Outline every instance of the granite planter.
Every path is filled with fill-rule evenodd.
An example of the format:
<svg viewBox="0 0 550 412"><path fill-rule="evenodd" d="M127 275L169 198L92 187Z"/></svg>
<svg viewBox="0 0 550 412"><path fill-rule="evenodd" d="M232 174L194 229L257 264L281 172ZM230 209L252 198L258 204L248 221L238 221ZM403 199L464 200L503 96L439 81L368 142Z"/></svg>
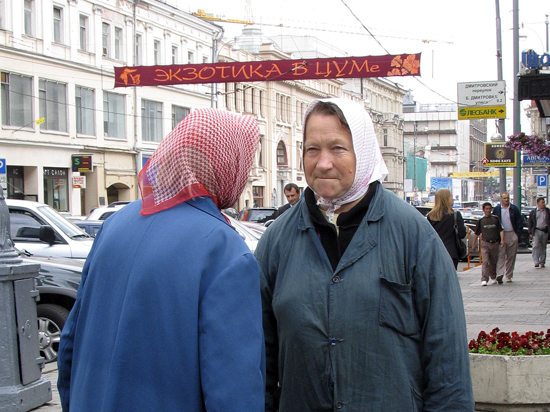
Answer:
<svg viewBox="0 0 550 412"><path fill-rule="evenodd" d="M550 412L550 355L511 356L470 353L470 363L474 397L476 405L476 411L539 412Z"/></svg>

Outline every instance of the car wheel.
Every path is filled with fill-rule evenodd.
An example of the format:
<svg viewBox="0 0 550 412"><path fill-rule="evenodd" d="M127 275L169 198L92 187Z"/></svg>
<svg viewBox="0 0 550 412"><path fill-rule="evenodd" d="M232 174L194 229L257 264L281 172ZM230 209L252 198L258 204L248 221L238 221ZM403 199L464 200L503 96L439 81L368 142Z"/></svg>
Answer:
<svg viewBox="0 0 550 412"><path fill-rule="evenodd" d="M40 355L45 358L46 363L57 361L61 331L69 315L69 311L61 306L53 304L38 304L37 308L39 345Z"/></svg>

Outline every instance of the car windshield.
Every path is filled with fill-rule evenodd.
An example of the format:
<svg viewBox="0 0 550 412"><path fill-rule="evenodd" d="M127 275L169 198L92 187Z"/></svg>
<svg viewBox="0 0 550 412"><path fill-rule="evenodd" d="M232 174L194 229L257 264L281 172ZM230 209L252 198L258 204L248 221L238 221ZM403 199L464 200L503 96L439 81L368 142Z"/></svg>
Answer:
<svg viewBox="0 0 550 412"><path fill-rule="evenodd" d="M267 221L268 220L275 219L277 210L273 210L267 209L268 210L256 209L250 209L248 213L248 220L251 221L263 223Z"/></svg>
<svg viewBox="0 0 550 412"><path fill-rule="evenodd" d="M54 225L62 231L69 237L73 239L80 238L91 238L91 236L84 232L84 231L62 216L56 211L48 205L45 205L38 208L47 218L51 220Z"/></svg>

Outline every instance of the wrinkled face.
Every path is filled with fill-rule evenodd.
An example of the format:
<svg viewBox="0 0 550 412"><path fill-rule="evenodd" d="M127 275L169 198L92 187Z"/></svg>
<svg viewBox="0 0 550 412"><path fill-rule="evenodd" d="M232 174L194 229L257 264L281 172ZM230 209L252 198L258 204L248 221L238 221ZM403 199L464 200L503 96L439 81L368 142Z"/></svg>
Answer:
<svg viewBox="0 0 550 412"><path fill-rule="evenodd" d="M353 184L355 176L356 162L351 133L342 126L337 116L331 115L314 114L309 117L306 127L306 140L304 144L304 168L308 185L319 195L326 199L332 200L343 196Z"/></svg>
<svg viewBox="0 0 550 412"><path fill-rule="evenodd" d="M509 194L505 193L501 195L501 200L502 206L508 207L510 203L510 201Z"/></svg>
<svg viewBox="0 0 550 412"><path fill-rule="evenodd" d="M296 204L297 203L299 199L299 195L295 188L291 188L291 190L285 190L284 192L288 202L292 205Z"/></svg>
<svg viewBox="0 0 550 412"><path fill-rule="evenodd" d="M488 217L491 215L492 207L493 206L488 205L483 208L484 214L487 218Z"/></svg>

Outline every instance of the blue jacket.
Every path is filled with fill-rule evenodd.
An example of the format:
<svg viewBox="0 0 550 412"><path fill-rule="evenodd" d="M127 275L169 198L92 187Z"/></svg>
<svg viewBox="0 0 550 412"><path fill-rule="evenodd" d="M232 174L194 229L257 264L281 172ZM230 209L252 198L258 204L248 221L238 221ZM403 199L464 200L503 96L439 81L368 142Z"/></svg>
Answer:
<svg viewBox="0 0 550 412"><path fill-rule="evenodd" d="M518 207L511 203L509 204L510 212L510 219L515 233L517 234L519 239L523 230L523 219L520 212ZM492 214L498 216L502 225L502 215L501 217L502 208L500 204L493 209Z"/></svg>
<svg viewBox="0 0 550 412"><path fill-rule="evenodd" d="M119 211L105 222L95 241L85 265L76 301L62 333L58 357L59 374L58 387L64 412L186 411L264 411L265 364L258 267L255 259L237 232L231 228L209 198L196 198L149 216L140 215L141 201L134 202Z"/></svg>
<svg viewBox="0 0 550 412"><path fill-rule="evenodd" d="M474 404L470 374L465 317L458 278L452 261L438 235L424 217L392 193L379 185L365 216L334 271L313 225L304 199L272 223L261 238L255 253L260 266L267 372L266 411L286 412L342 410L348 412L409 411L474 411Z"/></svg>

